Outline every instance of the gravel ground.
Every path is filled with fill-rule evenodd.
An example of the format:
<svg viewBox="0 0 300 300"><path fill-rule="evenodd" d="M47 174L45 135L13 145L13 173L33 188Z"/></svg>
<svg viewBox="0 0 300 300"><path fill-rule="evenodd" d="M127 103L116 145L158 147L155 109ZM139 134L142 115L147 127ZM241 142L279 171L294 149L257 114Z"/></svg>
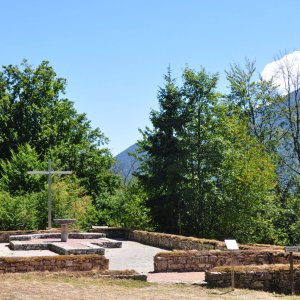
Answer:
<svg viewBox="0 0 300 300"><path fill-rule="evenodd" d="M153 258L156 254L165 250L158 248L145 245L136 242L130 241L122 241L122 248L115 248L105 249L105 257L109 259L110 270L118 270L133 269L140 273L145 274L154 270Z"/></svg>
<svg viewBox="0 0 300 300"><path fill-rule="evenodd" d="M136 242L130 241L123 241L122 248L118 249L105 249L105 255L109 260L110 270L116 270L133 269L140 273L148 275L148 282L167 283L190 283L199 282L204 280L204 272L190 272L180 273L176 272L172 273L152 273L154 270L154 263L153 257L160 252L167 251L162 249L141 244Z"/></svg>
<svg viewBox="0 0 300 300"><path fill-rule="evenodd" d="M176 283L180 282L187 283L191 283L204 280L204 273L199 272L179 273L152 273L154 270L153 257L158 253L166 250L141 244L133 241L122 241L122 248L109 248L105 249L105 257L109 259L110 270L123 270L127 269L131 270L135 270L140 273L148 275L148 282L167 283ZM56 253L46 250L13 251L8 248L8 244L0 243L0 256L13 257L47 256L56 256Z"/></svg>
<svg viewBox="0 0 300 300"><path fill-rule="evenodd" d="M105 249L105 255L110 261L110 270L116 270L133 269L139 272L144 273L153 272L153 258L156 253L161 252L166 250L158 248L145 245L136 242L130 241L122 241L122 248L109 248ZM53 256L59 254L46 250L33 250L25 251L19 250L15 251L9 249L7 243L0 243L0 256L17 257L42 256ZM69 239L71 245L73 240Z"/></svg>

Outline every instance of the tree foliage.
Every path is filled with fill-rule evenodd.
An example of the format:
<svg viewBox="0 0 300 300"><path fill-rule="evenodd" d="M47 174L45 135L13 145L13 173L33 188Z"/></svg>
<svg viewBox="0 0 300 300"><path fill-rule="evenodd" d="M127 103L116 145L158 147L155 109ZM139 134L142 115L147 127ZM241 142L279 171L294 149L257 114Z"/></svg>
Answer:
<svg viewBox="0 0 300 300"><path fill-rule="evenodd" d="M120 178L111 172L111 166L114 161L110 152L105 146L108 141L99 128L93 129L85 114L78 113L69 99L64 98L66 80L57 76L54 70L46 60L34 68L25 61L19 66L5 65L0 73L0 124L1 128L0 137L0 189L10 195L9 202L12 206L17 196L27 200L44 191L46 181L44 176L35 176L26 174L30 170L46 170L48 158L52 159L53 169L70 170L74 171L76 184L66 178L63 182L58 178L57 185L62 185L58 193L61 202L55 204L58 215L71 213L68 207L76 204L77 212L71 212L78 215L79 224L83 214L83 207L88 207L91 213L91 221L97 223L96 213L89 203L103 194L112 194L120 184ZM43 217L46 211L45 204L35 200L37 210ZM33 221L29 227L46 225L42 222ZM29 216L37 216L34 209L26 210ZM78 196L77 192L82 190L86 191L86 197ZM15 222L16 229L20 226ZM80 199L80 205L75 199ZM6 208L10 211L10 205Z"/></svg>
<svg viewBox="0 0 300 300"><path fill-rule="evenodd" d="M255 81L254 78L255 64L247 61L244 69L237 65L233 65L227 75L230 84L231 92L229 98L235 111L239 110L239 115L243 115L248 123L248 128L251 135L257 138L260 143L266 146L267 151L272 155L276 164L277 182L276 187L273 191L275 199L276 207L272 209L272 222L277 234L274 234L274 239L278 243L294 243L300 240L295 233L295 229L299 227L299 171L299 142L300 138L299 131L300 126L299 113L299 71L295 65L287 59L278 59L277 65L278 67L274 76L270 81L266 81L261 78ZM239 99L244 99L243 103L247 103L247 105L242 105ZM277 86L278 79L284 85Z"/></svg>
<svg viewBox="0 0 300 300"><path fill-rule="evenodd" d="M255 63L247 60L244 68L234 63L227 72L230 91L228 95L223 95L217 91L218 74L209 74L203 67L198 71L185 67L180 85L173 79L170 68L165 78L165 83L158 91L159 110L150 112L151 128L144 129L139 145L141 163L135 177L124 181L112 172L113 157L106 147L107 139L98 128L93 129L85 114L78 113L70 100L64 98L66 80L58 77L47 61L34 68L25 61L19 66L4 66L0 74L0 229L33 229L46 227L47 213L47 188L44 176L27 175L28 170L46 170L48 158L52 159L54 169L74 170L73 176L56 176L53 181L53 216L58 217L75 217L80 228L87 228L93 224L120 226L136 229L154 229L166 232L222 239L231 237L243 242L258 242L283 244L300 242L297 233L300 227L299 184L300 131L299 94L299 72L293 73L293 66L283 60L278 71L285 80L285 94L280 93L272 80L255 79Z"/></svg>
<svg viewBox="0 0 300 300"><path fill-rule="evenodd" d="M166 83L164 88L160 88L158 94L158 98L160 106L160 111L152 111L150 117L154 130L147 128L143 133L144 139L139 143L143 153L145 151L145 159L142 163L141 170L138 177L142 182L148 193L148 204L151 209L152 215L154 222L158 224L160 230L165 230L169 232L177 232L180 225L180 214L183 204L181 187L184 181L184 173L185 163L183 163L185 152L184 146L180 138L186 121L182 98L179 90L172 79L170 72L165 78Z"/></svg>
<svg viewBox="0 0 300 300"><path fill-rule="evenodd" d="M276 184L276 176L274 163L265 146L261 143L249 132L247 123L244 117L237 113L221 94L216 91L218 75L208 73L202 68L198 72L186 67L183 73L182 87L177 86L169 73L164 87L159 90L159 111L154 111L149 115L154 129L147 128L143 133L143 140L139 142L140 150L146 152L137 176L148 194L147 204L151 211L155 223L160 230L212 238L225 238L230 236L246 241L272 241L274 228L272 221L260 226L259 220L268 217L267 210L270 205L274 203L272 192Z"/></svg>
<svg viewBox="0 0 300 300"><path fill-rule="evenodd" d="M19 147L17 152L11 150L10 157L9 159L3 159L0 163L0 168L2 172L2 176L0 180L0 186L1 190L7 191L12 195L18 195L30 192L37 192L41 190L44 186L45 181L43 181L41 177L34 176L30 176L27 174L28 170L40 170L41 168L45 169L45 164L41 163L39 159L39 156L35 150L28 143Z"/></svg>
<svg viewBox="0 0 300 300"><path fill-rule="evenodd" d="M255 78L256 67L254 61L252 62L247 59L244 67L237 64L231 65L230 70L226 72L230 90L228 97L230 108L234 110L237 115L248 120L248 123L250 134L256 137L260 143L264 144L269 152L273 152L278 145L278 136L280 135L280 131L278 125L280 121L276 110L272 109L276 103L280 102L280 97L277 92L276 87L273 81L274 80L266 81L261 78L257 80Z"/></svg>
<svg viewBox="0 0 300 300"><path fill-rule="evenodd" d="M23 193L19 195L13 195L5 191L1 191L0 202L0 230L33 229L39 229L46 228L47 224L47 207L48 203L47 198L47 185L45 184L42 190L38 192ZM92 204L92 200L83 190L75 176L74 176L66 180L55 180L53 187L53 193L52 197L53 203L52 211L54 218L75 218L77 221L75 225L80 228L89 228L96 220L96 212Z"/></svg>
<svg viewBox="0 0 300 300"><path fill-rule="evenodd" d="M147 193L145 192L143 188L135 178L132 178L127 184L120 187L115 194L111 195L107 194L106 197L99 197L97 200L97 206L99 224L111 226L119 226L132 229L137 229L150 230L154 228L149 210L146 206Z"/></svg>
<svg viewBox="0 0 300 300"><path fill-rule="evenodd" d="M95 196L107 191L112 191L118 183L118 179L109 171L113 160L108 149L98 147L105 145L107 140L103 134L98 128L92 130L90 122L84 114L79 114L75 109L71 101L61 96L65 93L66 80L58 77L47 61L43 61L38 67L34 68L24 61L20 67L11 65L5 66L0 74L0 123L1 128L0 139L0 159L10 160L12 155L25 150L19 148L26 145L36 152L40 162L47 162L51 157L57 168L69 169L74 171L90 195ZM24 190L29 189L23 185Z"/></svg>

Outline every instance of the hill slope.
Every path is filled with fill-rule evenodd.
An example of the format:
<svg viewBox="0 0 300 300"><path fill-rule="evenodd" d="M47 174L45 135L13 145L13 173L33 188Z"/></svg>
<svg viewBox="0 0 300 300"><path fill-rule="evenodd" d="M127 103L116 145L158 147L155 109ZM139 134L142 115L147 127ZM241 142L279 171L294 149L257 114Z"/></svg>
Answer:
<svg viewBox="0 0 300 300"><path fill-rule="evenodd" d="M129 147L114 157L117 161L117 162L113 167L112 169L115 173L119 174L123 177L125 184L132 176L133 172L135 172L138 168L140 164L139 160L134 157L134 156L130 155L130 153L135 153L137 148L137 144L133 144L133 145Z"/></svg>

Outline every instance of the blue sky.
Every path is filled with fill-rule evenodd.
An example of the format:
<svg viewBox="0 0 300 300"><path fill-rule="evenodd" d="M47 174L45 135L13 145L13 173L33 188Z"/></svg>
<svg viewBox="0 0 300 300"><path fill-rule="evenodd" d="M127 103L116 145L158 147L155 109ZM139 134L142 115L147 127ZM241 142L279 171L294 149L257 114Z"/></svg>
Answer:
<svg viewBox="0 0 300 300"><path fill-rule="evenodd" d="M59 76L67 79L67 97L74 102L78 111L86 113L93 127L99 127L110 140L109 146L113 154L117 154L135 142L140 136L138 129L150 125L149 114L151 108L157 109L157 90L163 83L163 75L170 63L174 77L179 79L186 64L195 69L204 66L208 72L220 72L220 89L224 90L227 85L224 72L234 62L243 64L245 58L256 59L258 73L281 52L300 50L300 34L300 2L296 0L262 0L258 1L228 0L159 0L84 0L51 0L46 1L36 0L0 0L1 13L0 24L1 32L0 65L18 64L25 58L35 67L43 60L49 60Z"/></svg>

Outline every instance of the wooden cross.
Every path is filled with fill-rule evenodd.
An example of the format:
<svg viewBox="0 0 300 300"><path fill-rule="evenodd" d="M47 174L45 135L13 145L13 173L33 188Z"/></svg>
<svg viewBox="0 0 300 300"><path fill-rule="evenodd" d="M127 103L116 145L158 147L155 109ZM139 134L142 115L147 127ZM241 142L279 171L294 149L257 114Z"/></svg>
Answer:
<svg viewBox="0 0 300 300"><path fill-rule="evenodd" d="M48 175L48 227L50 230L52 226L51 222L52 222L51 210L52 204L52 196L51 189L52 179L51 175L54 174L72 174L72 171L53 171L51 167L51 159L49 159L48 162L48 171L30 171L26 172L29 174Z"/></svg>

